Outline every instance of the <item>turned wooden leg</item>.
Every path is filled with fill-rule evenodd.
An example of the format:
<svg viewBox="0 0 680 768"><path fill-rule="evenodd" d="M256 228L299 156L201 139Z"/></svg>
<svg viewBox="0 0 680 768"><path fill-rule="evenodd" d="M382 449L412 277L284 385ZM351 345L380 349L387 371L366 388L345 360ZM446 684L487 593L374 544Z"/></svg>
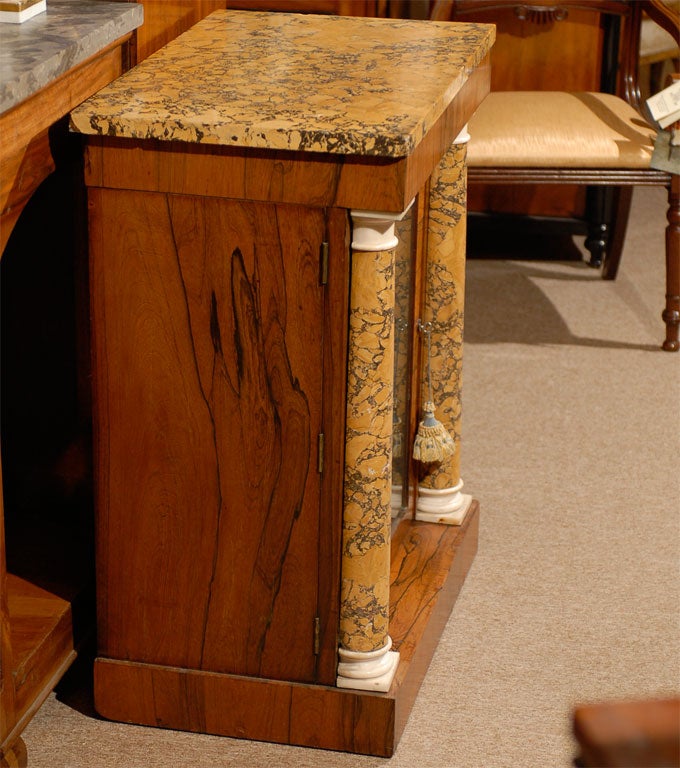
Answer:
<svg viewBox="0 0 680 768"><path fill-rule="evenodd" d="M27 758L27 752L25 744L21 738L18 738L11 748L5 749L0 758L0 768L27 768L28 763Z"/></svg>
<svg viewBox="0 0 680 768"><path fill-rule="evenodd" d="M666 326L666 338L663 344L663 349L667 351L677 351L680 347L680 175L672 175L669 190L669 206L667 214L668 224L666 231L666 304L662 316Z"/></svg>

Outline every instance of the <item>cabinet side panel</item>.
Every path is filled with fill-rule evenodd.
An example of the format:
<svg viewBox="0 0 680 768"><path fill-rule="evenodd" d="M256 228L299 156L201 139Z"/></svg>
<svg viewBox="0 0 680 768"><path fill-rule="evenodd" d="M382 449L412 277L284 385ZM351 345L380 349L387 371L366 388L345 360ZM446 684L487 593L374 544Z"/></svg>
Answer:
<svg viewBox="0 0 680 768"><path fill-rule="evenodd" d="M123 659L163 659L170 663L194 667L200 665L204 624L215 548L219 499L219 468L215 454L211 416L201 389L183 286L177 261L167 203L164 196L94 190L90 195L91 286L96 449L99 651L105 655Z"/></svg>

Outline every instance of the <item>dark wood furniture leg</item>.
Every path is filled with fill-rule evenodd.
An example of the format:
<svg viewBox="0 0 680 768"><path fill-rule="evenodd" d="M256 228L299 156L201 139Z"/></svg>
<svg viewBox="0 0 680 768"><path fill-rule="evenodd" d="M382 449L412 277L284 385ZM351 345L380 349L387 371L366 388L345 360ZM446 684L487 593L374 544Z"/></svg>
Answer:
<svg viewBox="0 0 680 768"><path fill-rule="evenodd" d="M668 196L669 205L667 214L668 224L666 231L666 304L662 316L666 326L666 338L663 344L663 349L667 351L678 351L680 347L680 175L672 175Z"/></svg>
<svg viewBox="0 0 680 768"><path fill-rule="evenodd" d="M609 222L608 239L602 267L602 278L612 280L616 278L623 248L629 219L633 190L631 185L606 188L610 196L609 203L610 216L608 218Z"/></svg>
<svg viewBox="0 0 680 768"><path fill-rule="evenodd" d="M610 226L608 212L608 198L612 194L611 190L605 187L589 187L587 191L586 208L586 215L588 226L588 233L584 245L590 253L589 266L596 268L600 267L605 259L608 243Z"/></svg>

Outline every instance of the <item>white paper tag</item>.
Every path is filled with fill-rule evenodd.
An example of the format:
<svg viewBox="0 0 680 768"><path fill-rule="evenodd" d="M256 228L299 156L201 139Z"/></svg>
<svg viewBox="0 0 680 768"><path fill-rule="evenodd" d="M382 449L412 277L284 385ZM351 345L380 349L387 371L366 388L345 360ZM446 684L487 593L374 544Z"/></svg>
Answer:
<svg viewBox="0 0 680 768"><path fill-rule="evenodd" d="M668 87L648 99L646 103L653 118L657 122L661 128L665 128L680 119L680 79Z"/></svg>

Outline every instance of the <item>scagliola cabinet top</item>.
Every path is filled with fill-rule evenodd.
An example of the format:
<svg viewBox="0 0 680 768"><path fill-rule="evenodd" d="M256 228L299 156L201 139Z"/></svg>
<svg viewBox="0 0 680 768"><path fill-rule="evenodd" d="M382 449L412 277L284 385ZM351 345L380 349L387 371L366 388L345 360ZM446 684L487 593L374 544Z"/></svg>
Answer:
<svg viewBox="0 0 680 768"><path fill-rule="evenodd" d="M71 113L73 127L84 134L265 149L398 158L409 155L449 108L469 76L485 58L495 38L493 25L469 25L242 11L217 11Z"/></svg>

